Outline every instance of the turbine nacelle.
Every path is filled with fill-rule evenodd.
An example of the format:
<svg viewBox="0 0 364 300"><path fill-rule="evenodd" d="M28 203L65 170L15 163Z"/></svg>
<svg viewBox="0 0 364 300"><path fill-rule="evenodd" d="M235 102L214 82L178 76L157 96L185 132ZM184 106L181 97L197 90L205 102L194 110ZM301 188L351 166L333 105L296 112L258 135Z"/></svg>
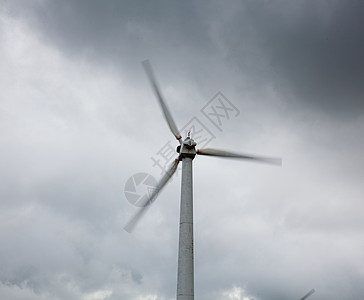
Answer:
<svg viewBox="0 0 364 300"><path fill-rule="evenodd" d="M179 153L179 158L178 156L179 161L183 161L181 160L186 157L194 158L197 152L195 147L197 144L189 135L182 143L182 145L179 145L177 148L177 153Z"/></svg>

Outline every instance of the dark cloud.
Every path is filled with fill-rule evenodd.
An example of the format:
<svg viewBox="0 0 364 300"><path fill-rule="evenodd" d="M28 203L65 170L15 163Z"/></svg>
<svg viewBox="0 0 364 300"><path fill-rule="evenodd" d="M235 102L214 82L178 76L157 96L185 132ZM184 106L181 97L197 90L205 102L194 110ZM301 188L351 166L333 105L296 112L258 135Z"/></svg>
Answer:
<svg viewBox="0 0 364 300"><path fill-rule="evenodd" d="M287 103L309 105L337 115L358 114L363 110L362 89L364 62L362 54L364 49L364 42L361 37L364 30L364 22L362 18L364 7L363 1L307 1L247 2L243 3L233 2L228 5L220 3L183 3L163 1L158 3L109 1L105 4L98 1L46 1L36 5L28 4L25 10L19 12L17 7L13 9L14 14L26 15L29 21L38 28L46 40L72 55L79 57L88 57L92 60L120 64L117 68L128 69L132 75L134 68L140 68L137 62L148 56L157 61L160 68L165 68L162 61L171 62L173 67L188 69L192 77L203 78L208 73L219 74L224 64L231 70L237 69L240 80L254 83L257 87L272 83ZM204 70L192 68L197 65ZM249 73L249 78L241 76Z"/></svg>
<svg viewBox="0 0 364 300"><path fill-rule="evenodd" d="M286 3L281 1L267 8L256 5L250 5L251 12L249 21L256 30L256 39L255 43L259 44L259 50L263 55L265 61L270 64L269 69L271 79L284 95L292 97L328 112L358 113L362 112L364 103L362 99L363 89L361 84L364 74L364 60L362 54L364 47L364 41L360 37L364 30L364 23L362 16L364 9L364 3L360 1L337 2L333 1L318 2L314 1Z"/></svg>

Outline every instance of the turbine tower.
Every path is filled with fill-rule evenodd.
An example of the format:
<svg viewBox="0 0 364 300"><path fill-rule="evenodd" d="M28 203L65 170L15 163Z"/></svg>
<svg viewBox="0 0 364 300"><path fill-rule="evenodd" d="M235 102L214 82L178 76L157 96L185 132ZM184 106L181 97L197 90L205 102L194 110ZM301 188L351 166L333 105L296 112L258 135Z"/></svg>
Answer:
<svg viewBox="0 0 364 300"><path fill-rule="evenodd" d="M180 208L179 241L178 260L177 283L177 300L194 300L194 271L193 248L193 191L192 168L192 162L196 155L201 155L228 158L248 160L278 165L281 165L281 159L277 158L258 156L225 151L209 148L196 150L196 142L188 135L183 141L169 110L166 105L156 81L149 60L141 62L144 68L157 98L162 109L164 116L171 131L180 144L177 148L178 156L158 183L155 190L149 196L145 201L142 206L131 219L124 228L127 232L131 232L150 206L154 201L159 193L174 174L180 161L182 161L181 201Z"/></svg>

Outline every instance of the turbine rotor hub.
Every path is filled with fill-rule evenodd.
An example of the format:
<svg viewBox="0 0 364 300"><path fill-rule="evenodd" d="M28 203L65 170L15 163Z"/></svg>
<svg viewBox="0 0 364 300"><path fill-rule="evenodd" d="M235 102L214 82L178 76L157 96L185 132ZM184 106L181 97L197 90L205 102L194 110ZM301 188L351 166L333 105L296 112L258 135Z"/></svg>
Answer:
<svg viewBox="0 0 364 300"><path fill-rule="evenodd" d="M196 150L195 146L198 144L189 136L183 141L182 145L181 145L177 147L177 151L179 154L179 158L177 158L181 161L183 158L187 157L194 158L196 154Z"/></svg>

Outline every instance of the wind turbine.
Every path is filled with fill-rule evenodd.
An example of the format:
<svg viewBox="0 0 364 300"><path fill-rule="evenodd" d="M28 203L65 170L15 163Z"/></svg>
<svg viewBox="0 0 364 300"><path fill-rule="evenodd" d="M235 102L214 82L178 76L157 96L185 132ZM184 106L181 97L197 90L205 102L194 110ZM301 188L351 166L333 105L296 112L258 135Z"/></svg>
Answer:
<svg viewBox="0 0 364 300"><path fill-rule="evenodd" d="M196 143L189 135L183 140L180 134L169 110L163 98L154 76L150 62L146 59L142 64L149 79L155 94L158 100L170 130L180 144L177 148L178 155L167 171L158 183L156 187L144 202L142 206L124 227L125 231L131 232L153 202L159 193L174 174L180 161L182 161L181 201L180 208L179 243L177 281L177 300L194 300L194 273L193 250L193 193L192 170L192 162L196 155L212 156L237 159L242 159L272 164L281 165L281 159L277 158L258 156L225 151L209 148L196 150Z"/></svg>

